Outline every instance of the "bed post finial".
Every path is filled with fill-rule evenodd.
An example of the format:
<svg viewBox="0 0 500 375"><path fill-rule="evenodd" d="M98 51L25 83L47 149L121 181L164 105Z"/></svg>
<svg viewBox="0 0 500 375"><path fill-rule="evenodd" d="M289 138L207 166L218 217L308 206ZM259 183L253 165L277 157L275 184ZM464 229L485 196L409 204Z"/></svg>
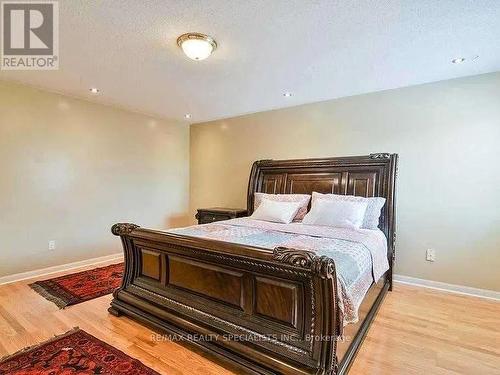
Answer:
<svg viewBox="0 0 500 375"><path fill-rule="evenodd" d="M276 247L273 251L273 259L285 263L295 266L309 269L313 272L324 278L331 277L335 272L335 268L334 261L330 258L326 256L317 256L314 252L283 247Z"/></svg>
<svg viewBox="0 0 500 375"><path fill-rule="evenodd" d="M134 230L140 227L140 226L135 224L129 223L117 223L112 226L111 230L112 234L116 235L117 236L121 236L129 234Z"/></svg>
<svg viewBox="0 0 500 375"><path fill-rule="evenodd" d="M314 262L313 261L312 271L318 274L322 277L327 278L333 276L335 273L335 265L334 261L330 258L326 256L319 256L321 257L316 256L316 258Z"/></svg>

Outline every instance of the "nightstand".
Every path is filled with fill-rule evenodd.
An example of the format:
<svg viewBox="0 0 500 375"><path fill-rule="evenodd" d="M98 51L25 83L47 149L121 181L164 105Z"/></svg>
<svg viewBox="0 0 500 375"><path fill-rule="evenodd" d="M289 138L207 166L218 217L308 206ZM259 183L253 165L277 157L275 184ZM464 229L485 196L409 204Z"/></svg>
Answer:
<svg viewBox="0 0 500 375"><path fill-rule="evenodd" d="M198 221L198 224L202 224L231 219L241 217L247 216L247 209L237 209L227 208L213 207L215 208L198 209L195 217Z"/></svg>

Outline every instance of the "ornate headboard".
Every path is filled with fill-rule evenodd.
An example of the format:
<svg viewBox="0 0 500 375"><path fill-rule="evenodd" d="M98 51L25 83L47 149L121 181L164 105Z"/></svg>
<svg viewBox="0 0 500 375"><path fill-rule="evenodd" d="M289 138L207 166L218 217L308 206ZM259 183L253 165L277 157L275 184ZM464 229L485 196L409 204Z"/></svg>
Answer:
<svg viewBox="0 0 500 375"><path fill-rule="evenodd" d="M370 197L386 197L386 203L382 211L379 228L384 231L388 240L388 255L392 270L395 246L395 185L398 154L378 153L364 156L341 157L317 159L275 160L264 160L256 161L253 165L249 181L247 203L248 214L253 213L254 193L259 192L274 194L310 194L314 191L322 193L329 193Z"/></svg>

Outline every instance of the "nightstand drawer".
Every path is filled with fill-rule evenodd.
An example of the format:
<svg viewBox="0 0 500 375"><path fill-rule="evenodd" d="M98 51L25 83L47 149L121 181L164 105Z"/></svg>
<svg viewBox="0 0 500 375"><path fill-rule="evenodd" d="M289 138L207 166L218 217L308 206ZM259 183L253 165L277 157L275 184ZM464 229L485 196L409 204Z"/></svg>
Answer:
<svg viewBox="0 0 500 375"><path fill-rule="evenodd" d="M196 216L197 221L198 219L198 224L203 224L210 223L218 221L227 220L239 217L247 216L247 210L241 209L219 208L210 208L208 209L198 209Z"/></svg>
<svg viewBox="0 0 500 375"><path fill-rule="evenodd" d="M204 214L199 216L198 220L199 222L199 224L209 223L219 221L231 219L231 217L226 215L215 215L207 213Z"/></svg>

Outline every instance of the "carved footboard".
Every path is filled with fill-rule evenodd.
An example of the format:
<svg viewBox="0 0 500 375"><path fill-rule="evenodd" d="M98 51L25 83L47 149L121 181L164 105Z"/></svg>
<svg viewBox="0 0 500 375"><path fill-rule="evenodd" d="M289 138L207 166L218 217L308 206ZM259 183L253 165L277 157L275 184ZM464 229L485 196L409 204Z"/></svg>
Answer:
<svg viewBox="0 0 500 375"><path fill-rule="evenodd" d="M122 285L115 292L109 311L115 315L126 314L167 332L183 338L223 359L236 363L249 373L268 374L330 374L336 372L336 334L338 330L335 266L332 260L308 252L282 248L278 248L273 251L216 241L179 236L142 228L132 224L117 224L112 227L113 234L120 236L124 247L126 268Z"/></svg>

